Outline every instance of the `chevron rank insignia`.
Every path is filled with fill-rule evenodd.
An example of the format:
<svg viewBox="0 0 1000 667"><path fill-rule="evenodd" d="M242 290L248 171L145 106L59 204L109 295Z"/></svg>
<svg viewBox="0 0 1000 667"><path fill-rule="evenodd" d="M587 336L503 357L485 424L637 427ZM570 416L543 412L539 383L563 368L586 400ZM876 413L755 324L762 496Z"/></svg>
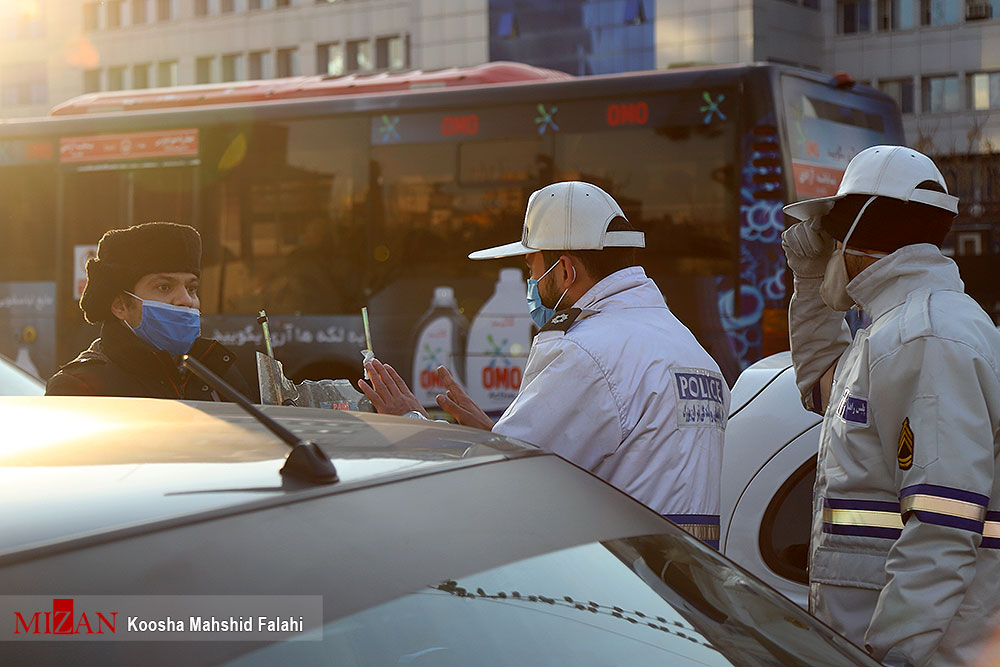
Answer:
<svg viewBox="0 0 1000 667"><path fill-rule="evenodd" d="M566 332L580 315L583 311L578 308L572 308L566 310L560 311L555 315L551 319L545 326L540 329L540 333L547 331L559 331Z"/></svg>
<svg viewBox="0 0 1000 667"><path fill-rule="evenodd" d="M914 446L915 438L907 417L902 422L897 449L897 457L900 470L909 470L913 464Z"/></svg>

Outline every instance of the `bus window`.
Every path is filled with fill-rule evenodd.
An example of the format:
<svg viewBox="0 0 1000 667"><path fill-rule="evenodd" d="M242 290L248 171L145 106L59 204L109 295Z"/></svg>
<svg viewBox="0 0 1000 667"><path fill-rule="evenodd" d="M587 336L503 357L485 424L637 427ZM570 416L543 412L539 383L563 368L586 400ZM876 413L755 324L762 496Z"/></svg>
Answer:
<svg viewBox="0 0 1000 667"><path fill-rule="evenodd" d="M904 143L899 112L890 99L865 95L790 75L783 75L781 81L781 93L784 105L786 141L792 160L795 200L832 195L836 192L847 163L857 153L873 145Z"/></svg>
<svg viewBox="0 0 1000 667"><path fill-rule="evenodd" d="M23 369L45 379L58 369L56 346L56 282L58 273L72 271L68 265L60 266L57 262L56 206L57 184L56 171L52 163L53 143L16 141L0 142L0 221L3 231L3 242L0 248L0 351ZM48 164L30 164L33 159L43 160Z"/></svg>
<svg viewBox="0 0 1000 667"><path fill-rule="evenodd" d="M520 239L526 200L551 174L551 159L540 138L505 141L449 141L372 147L372 159L378 185L373 185L373 199L380 202L369 224L379 240L372 250L374 262L371 305L373 337L380 338L380 357L401 368L409 368L414 326L430 305L433 288L442 285L453 286L461 313L471 320L492 293L502 266L524 267L522 257L499 261L477 262L467 259L469 252Z"/></svg>
<svg viewBox="0 0 1000 667"><path fill-rule="evenodd" d="M637 254L648 276L656 281L673 313L691 330L720 363L732 356L716 308L716 276L733 275L733 260L737 255L738 208L735 119L730 116L704 124L702 116L692 120L675 116L699 105L696 97L689 106L654 97L648 100L648 114L636 117L644 124L625 125L625 112L639 103L608 105L608 128L577 131L564 130L556 134L555 157L557 180L585 180L599 185L616 199L633 225L646 234L646 249Z"/></svg>
<svg viewBox="0 0 1000 667"><path fill-rule="evenodd" d="M307 119L256 125L252 129L232 128L219 132L207 161L218 177L204 189L202 235L219 241L205 246L205 311L250 315L262 308L273 314L333 314L358 311L365 272L366 229L358 224L358 211L365 206L367 179L364 138L367 127L363 120L345 119Z"/></svg>
<svg viewBox="0 0 1000 667"><path fill-rule="evenodd" d="M4 241L0 250L0 281L54 281L56 277L56 220L56 176L52 166L22 166L17 168L11 167L0 167L0 217L3 221Z"/></svg>

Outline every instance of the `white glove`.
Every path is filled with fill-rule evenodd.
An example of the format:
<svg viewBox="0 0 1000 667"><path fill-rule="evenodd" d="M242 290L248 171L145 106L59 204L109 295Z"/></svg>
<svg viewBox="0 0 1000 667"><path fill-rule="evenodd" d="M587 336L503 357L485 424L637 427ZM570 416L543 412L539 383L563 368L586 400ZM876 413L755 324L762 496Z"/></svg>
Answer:
<svg viewBox="0 0 1000 667"><path fill-rule="evenodd" d="M823 277L829 259L835 248L835 242L831 236L821 229L818 216L802 222L797 223L788 228L782 235L782 247L787 259L787 263L796 277L802 279L819 278Z"/></svg>

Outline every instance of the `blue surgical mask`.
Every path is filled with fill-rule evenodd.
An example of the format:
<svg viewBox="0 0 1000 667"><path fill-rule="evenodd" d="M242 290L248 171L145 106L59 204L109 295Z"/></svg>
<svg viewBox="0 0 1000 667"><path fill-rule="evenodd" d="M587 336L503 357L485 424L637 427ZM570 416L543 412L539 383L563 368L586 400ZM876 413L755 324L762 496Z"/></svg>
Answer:
<svg viewBox="0 0 1000 667"><path fill-rule="evenodd" d="M189 352L195 341L201 334L200 313L197 309L150 300L145 300L129 292L125 292L142 302L142 317L139 326L133 328L125 323L137 336L157 349L163 350L175 357Z"/></svg>
<svg viewBox="0 0 1000 667"><path fill-rule="evenodd" d="M568 286L559 299L554 308L547 308L542 302L538 286L539 281L560 263L557 261L538 279L527 278L527 292L526 296L529 307L530 314L532 319L540 329L556 314L559 305L568 291ZM574 269L574 283L575 281L575 267Z"/></svg>

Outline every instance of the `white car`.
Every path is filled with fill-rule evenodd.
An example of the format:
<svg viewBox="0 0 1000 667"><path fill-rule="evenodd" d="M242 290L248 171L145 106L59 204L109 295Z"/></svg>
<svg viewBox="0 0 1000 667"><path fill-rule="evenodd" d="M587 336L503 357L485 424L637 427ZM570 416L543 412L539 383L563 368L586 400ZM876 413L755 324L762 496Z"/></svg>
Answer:
<svg viewBox="0 0 1000 667"><path fill-rule="evenodd" d="M783 352L759 361L741 374L731 392L731 408L726 437L721 485L720 548L723 553L803 607L807 606L808 587L807 562L816 461L822 417L802 408L789 352Z"/></svg>
<svg viewBox="0 0 1000 667"><path fill-rule="evenodd" d="M42 396L45 392L45 383L17 366L14 362L0 353L0 396Z"/></svg>

